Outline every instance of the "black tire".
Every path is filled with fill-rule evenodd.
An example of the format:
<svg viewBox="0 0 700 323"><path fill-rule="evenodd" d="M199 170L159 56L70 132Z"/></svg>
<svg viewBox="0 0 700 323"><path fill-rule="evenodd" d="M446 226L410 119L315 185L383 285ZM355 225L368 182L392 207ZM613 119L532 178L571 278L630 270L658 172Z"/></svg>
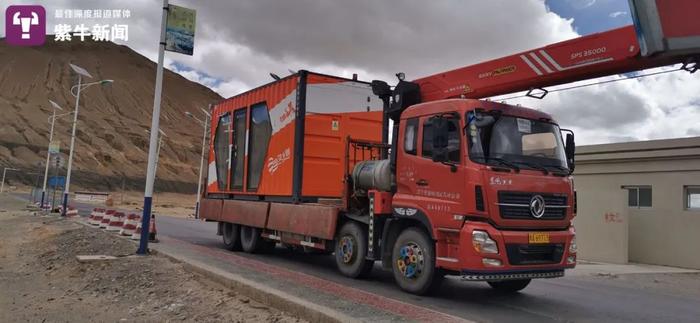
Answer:
<svg viewBox="0 0 700 323"><path fill-rule="evenodd" d="M424 230L413 227L405 229L398 237L392 249L392 270L395 281L400 288L407 292L418 295L425 295L436 291L439 287L444 277L444 273L435 267L435 243Z"/></svg>
<svg viewBox="0 0 700 323"><path fill-rule="evenodd" d="M336 237L335 246L335 257L338 270L345 276L353 278L358 278L367 277L370 273L374 265L374 261L366 259L367 253L367 233L357 222L349 221L342 226Z"/></svg>
<svg viewBox="0 0 700 323"><path fill-rule="evenodd" d="M222 231L223 242L227 250L236 251L240 251L241 247L240 232L239 225L230 223L223 223Z"/></svg>
<svg viewBox="0 0 700 323"><path fill-rule="evenodd" d="M495 281L488 281L487 283L493 288L500 292L513 293L517 292L523 289L528 286L532 279L523 279L521 280L517 280Z"/></svg>
<svg viewBox="0 0 700 323"><path fill-rule="evenodd" d="M244 252L251 253L258 253L263 252L265 248L267 243L261 236L261 230L258 228L247 226L240 226L240 234L241 246Z"/></svg>

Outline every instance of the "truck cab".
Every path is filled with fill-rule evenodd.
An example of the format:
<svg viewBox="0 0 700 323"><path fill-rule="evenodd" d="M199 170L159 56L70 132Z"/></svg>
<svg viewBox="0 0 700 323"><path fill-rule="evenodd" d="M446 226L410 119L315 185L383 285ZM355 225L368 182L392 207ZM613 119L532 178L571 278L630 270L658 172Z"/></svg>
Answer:
<svg viewBox="0 0 700 323"><path fill-rule="evenodd" d="M575 214L575 198L570 173L573 168L573 137L570 133L565 140L561 130L549 114L530 109L487 101L467 99L450 99L418 104L408 108L401 114L396 163L396 192L393 197L394 217L413 217L427 226L429 235L435 242L435 267L451 273L458 273L468 280L503 281L525 281L534 278L562 276L564 268L574 268L576 260L575 232L571 222Z"/></svg>
<svg viewBox="0 0 700 323"><path fill-rule="evenodd" d="M401 111L393 143L395 185L391 200L392 214L382 238L384 265L393 269L396 282L406 291L421 294L434 289L445 274L461 275L465 280L484 281L499 289L513 291L522 289L534 278L562 277L565 269L574 267L576 262L575 232L572 223L575 212L575 196L570 175L574 167L574 140L572 132L560 129L551 116L536 110L489 101L470 99L446 99L411 105Z"/></svg>

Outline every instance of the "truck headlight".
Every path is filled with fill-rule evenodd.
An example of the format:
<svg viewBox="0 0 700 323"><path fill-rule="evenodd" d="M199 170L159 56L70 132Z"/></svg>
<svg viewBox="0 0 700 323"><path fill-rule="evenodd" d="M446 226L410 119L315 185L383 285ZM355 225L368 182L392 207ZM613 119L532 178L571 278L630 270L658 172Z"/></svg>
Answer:
<svg viewBox="0 0 700 323"><path fill-rule="evenodd" d="M574 235L570 243L569 248L569 254L575 254L577 251L576 237Z"/></svg>
<svg viewBox="0 0 700 323"><path fill-rule="evenodd" d="M491 239L487 232L478 230L474 230L472 234L472 239L473 245L476 251L482 253L492 253L497 254L498 252L497 242Z"/></svg>

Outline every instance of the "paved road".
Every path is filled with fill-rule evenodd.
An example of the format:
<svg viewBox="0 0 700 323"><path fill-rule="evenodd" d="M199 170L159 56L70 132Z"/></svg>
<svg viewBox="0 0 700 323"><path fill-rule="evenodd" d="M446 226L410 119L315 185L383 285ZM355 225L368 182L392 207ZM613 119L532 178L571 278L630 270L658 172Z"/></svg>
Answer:
<svg viewBox="0 0 700 323"><path fill-rule="evenodd" d="M513 295L498 294L484 283L464 282L451 276L437 295L430 297L420 297L404 293L395 286L390 272L383 271L377 266L368 280L353 280L341 276L335 269L333 258L329 256L303 255L278 248L274 253L265 255L233 254L223 250L220 237L215 235L216 224L189 219L159 216L157 222L158 231L164 245L195 245L199 257L210 257L212 262L218 262L213 258L227 258L230 253L232 259L229 264L221 262L220 266L247 265L267 270L275 279L299 273L311 277L303 279L293 278L294 283L322 285L321 289L336 286L350 286L354 289L382 296L386 300L399 300L397 307L413 306L417 309L426 309L470 320L496 322L548 322L552 321L603 322L637 322L644 321L667 322L700 322L700 292L697 287L683 289L684 279L698 285L699 275L632 275L628 278L576 276L547 280L535 280L523 292ZM78 204L81 214L89 213L90 206ZM279 286L293 291L292 284L288 280ZM352 307L331 302L331 306ZM356 298L361 301L367 299L367 295ZM411 318L407 314L397 319ZM374 303L387 303L381 300Z"/></svg>

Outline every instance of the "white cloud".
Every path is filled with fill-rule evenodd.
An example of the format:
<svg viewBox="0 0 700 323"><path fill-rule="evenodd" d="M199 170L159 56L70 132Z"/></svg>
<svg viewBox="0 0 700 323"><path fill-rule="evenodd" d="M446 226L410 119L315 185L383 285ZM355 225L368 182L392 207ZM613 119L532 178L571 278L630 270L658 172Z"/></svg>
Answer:
<svg viewBox="0 0 700 323"><path fill-rule="evenodd" d="M194 56L166 53L166 65L174 68L174 62L192 68L176 71L189 79L206 85L226 97L271 81L270 72L283 76L291 70L304 69L349 77L356 72L362 80L383 79L394 83L394 73L401 71L412 79L542 46L577 36L572 22L548 11L543 0L490 1L437 0L428 2L420 0L363 0L343 1L297 0L293 1L261 0L219 1L211 0L180 0L177 4L198 10ZM537 107L554 114L564 126L576 129L581 143L594 143L620 140L662 138L698 134L700 99L696 89L700 88L699 78L680 73L550 94L544 101L519 100L523 105ZM152 60L156 60L161 9L159 0L133 1L129 0L91 1L87 0L42 1L49 17L49 30L57 22L52 13L58 8L107 9L131 9L132 17L122 21L129 24L131 39L125 44ZM581 9L596 5L596 0L567 0L576 8ZM13 4L18 1L0 0L0 5Z"/></svg>
<svg viewBox="0 0 700 323"><path fill-rule="evenodd" d="M640 140L659 139L700 135L700 97L697 91L700 86L700 78L695 74L691 74L683 71L669 73L570 90L550 93L542 100L523 98L509 100L508 103L540 109L553 115L563 128L573 128L577 134L577 143L588 144ZM596 83L606 80L625 78L621 76L611 76L604 78L579 82L549 89ZM677 69L677 67L668 67L643 71L648 74L666 70ZM493 99L498 101L499 97Z"/></svg>
<svg viewBox="0 0 700 323"><path fill-rule="evenodd" d="M625 16L629 14L625 11L617 11L609 14L609 17L612 18L616 18L621 16Z"/></svg>
<svg viewBox="0 0 700 323"><path fill-rule="evenodd" d="M584 9L592 6L595 5L595 4L597 0L567 0L573 8L578 9Z"/></svg>

